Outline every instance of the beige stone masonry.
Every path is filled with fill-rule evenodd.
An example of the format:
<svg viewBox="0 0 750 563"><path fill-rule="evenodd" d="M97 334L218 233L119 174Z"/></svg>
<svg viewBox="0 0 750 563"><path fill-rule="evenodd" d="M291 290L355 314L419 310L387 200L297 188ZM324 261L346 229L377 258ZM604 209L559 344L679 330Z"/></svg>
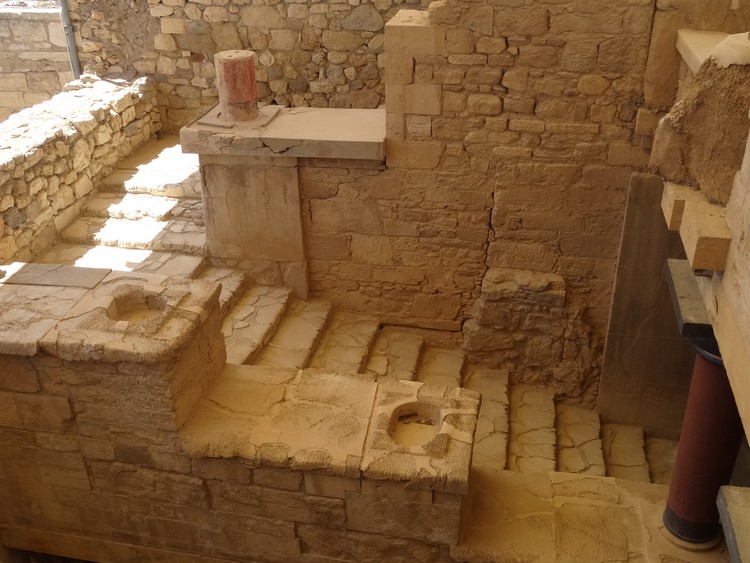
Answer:
<svg viewBox="0 0 750 563"><path fill-rule="evenodd" d="M508 454L508 469L524 473L544 473L556 470L556 443L554 393L550 390L536 386L520 384L512 387L510 397L509 418L510 422Z"/></svg>
<svg viewBox="0 0 750 563"><path fill-rule="evenodd" d="M731 232L726 222L724 207L719 205L708 202L704 197L686 201L679 232L691 267L695 270L709 270L723 272L726 267L727 254L731 245Z"/></svg>
<svg viewBox="0 0 750 563"><path fill-rule="evenodd" d="M602 428L602 443L605 463L607 470L607 476L634 481L648 483L650 482L649 468L646 455L643 429L639 427L613 424L604 424Z"/></svg>

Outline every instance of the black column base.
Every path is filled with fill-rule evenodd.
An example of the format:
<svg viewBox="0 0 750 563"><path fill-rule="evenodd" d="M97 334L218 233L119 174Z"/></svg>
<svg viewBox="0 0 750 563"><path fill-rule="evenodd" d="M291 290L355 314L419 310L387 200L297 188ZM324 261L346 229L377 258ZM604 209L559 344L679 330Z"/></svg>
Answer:
<svg viewBox="0 0 750 563"><path fill-rule="evenodd" d="M663 515L663 522L668 531L681 540L689 543L698 544L709 543L716 539L717 535L721 532L721 526L719 522L703 523L691 522L677 515L668 504Z"/></svg>

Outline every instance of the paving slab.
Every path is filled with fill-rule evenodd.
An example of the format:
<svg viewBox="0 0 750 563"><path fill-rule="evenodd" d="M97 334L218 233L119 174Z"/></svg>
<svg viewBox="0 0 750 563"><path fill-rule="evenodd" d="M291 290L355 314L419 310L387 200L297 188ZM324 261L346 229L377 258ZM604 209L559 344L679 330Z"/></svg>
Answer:
<svg viewBox="0 0 750 563"><path fill-rule="evenodd" d="M433 385L448 387L460 387L461 385L465 356L463 351L456 349L449 349L428 346L423 351L419 367L417 373L417 381Z"/></svg>
<svg viewBox="0 0 750 563"><path fill-rule="evenodd" d="M511 387L510 400L510 423L508 469L525 473L545 473L556 469L556 458L555 454L556 442L554 391L543 387L524 384L516 384Z"/></svg>
<svg viewBox="0 0 750 563"><path fill-rule="evenodd" d="M332 308L330 302L320 299L313 299L308 301L296 300L291 304L283 320L278 326L275 333L253 363L262 366L304 368L321 338Z"/></svg>
<svg viewBox="0 0 750 563"><path fill-rule="evenodd" d="M227 364L239 364L250 363L261 349L272 337L276 328L284 316L292 291L287 288L279 288L267 286L254 286L246 291L229 313L224 321L222 329L225 339L227 352Z"/></svg>
<svg viewBox="0 0 750 563"><path fill-rule="evenodd" d="M509 430L508 409L509 404L508 389L508 375L506 371L492 369L477 365L471 364L466 369L466 374L464 378L464 387L481 393L482 399L478 417L477 426L472 457L472 467L476 470L500 470L505 469L507 462L508 434Z"/></svg>
<svg viewBox="0 0 750 563"><path fill-rule="evenodd" d="M362 371L379 326L378 321L372 317L346 311L336 311L332 316L326 331L309 362L309 367L345 373L358 373Z"/></svg>
<svg viewBox="0 0 750 563"><path fill-rule="evenodd" d="M231 308L235 305L242 295L248 284L249 278L246 272L230 268L226 268L210 266L201 271L199 279L207 281L216 282L221 284L222 288L219 299L221 309L223 314L227 314Z"/></svg>
<svg viewBox="0 0 750 563"><path fill-rule="evenodd" d="M385 326L378 334L376 338L365 367L365 372L375 374L381 377L389 377L406 380L415 380L418 367L425 339L418 335L398 330L396 327Z"/></svg>
<svg viewBox="0 0 750 563"><path fill-rule="evenodd" d="M650 482L649 466L646 458L643 428L634 426L613 424L603 424L602 429L602 443L607 475L613 477L646 483Z"/></svg>
<svg viewBox="0 0 750 563"><path fill-rule="evenodd" d="M645 441L645 450L650 472L651 482L669 486L671 482L679 442L672 440L653 437L647 437Z"/></svg>
<svg viewBox="0 0 750 563"><path fill-rule="evenodd" d="M557 453L557 471L604 476L606 472L602 449L600 415L595 411L561 403L556 405Z"/></svg>
<svg viewBox="0 0 750 563"><path fill-rule="evenodd" d="M103 192L99 194L88 202L82 209L82 214L91 216L136 219L147 217L158 220L188 216L200 224L203 224L202 209L201 201L196 199L179 198L156 196L149 194L124 194Z"/></svg>

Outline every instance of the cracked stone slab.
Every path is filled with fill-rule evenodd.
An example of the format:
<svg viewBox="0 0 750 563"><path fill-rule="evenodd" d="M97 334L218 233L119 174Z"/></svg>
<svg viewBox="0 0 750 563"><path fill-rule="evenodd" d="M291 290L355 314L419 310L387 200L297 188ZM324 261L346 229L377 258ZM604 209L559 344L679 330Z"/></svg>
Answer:
<svg viewBox="0 0 750 563"><path fill-rule="evenodd" d="M227 354L227 362L231 364L242 364L251 362L262 347L267 344L284 315L292 291L287 288L283 288L263 286L255 286L246 291L224 320L222 331L225 338Z"/></svg>
<svg viewBox="0 0 750 563"><path fill-rule="evenodd" d="M505 469L507 462L508 434L509 430L508 411L509 402L508 391L508 375L506 371L487 368L482 366L472 364L467 367L464 382L465 388L481 393L482 397L478 418L472 460L472 470L500 470Z"/></svg>
<svg viewBox="0 0 750 563"><path fill-rule="evenodd" d="M378 334L367 361L365 372L375 374L381 377L391 377L397 379L411 380L415 379L425 339L418 335L401 331L394 327L384 327Z"/></svg>
<svg viewBox="0 0 750 563"><path fill-rule="evenodd" d="M561 403L556 406L557 450L557 470L563 472L587 474L602 476L606 473L602 449L601 434L601 427L598 412L591 410Z"/></svg>
<svg viewBox="0 0 750 563"><path fill-rule="evenodd" d="M137 220L82 216L61 232L62 239L70 243L97 244L158 251L177 252L188 254L203 254L206 242L205 228L200 224L188 219L161 221L149 218L142 218Z"/></svg>
<svg viewBox="0 0 750 563"><path fill-rule="evenodd" d="M371 422L367 437L362 464L363 475L371 479L407 482L413 487L453 493L467 494L470 464L480 398L479 394L468 389L438 387L405 380L380 379Z"/></svg>
<svg viewBox="0 0 750 563"><path fill-rule="evenodd" d="M645 451L644 431L641 427L613 424L603 424L602 429L602 439L604 458L608 476L640 482L649 483L650 479L649 468Z"/></svg>
<svg viewBox="0 0 750 563"><path fill-rule="evenodd" d="M556 440L554 391L543 387L523 384L518 384L511 387L510 402L510 429L508 455L508 469L525 473L544 473L556 470Z"/></svg>
<svg viewBox="0 0 750 563"><path fill-rule="evenodd" d="M424 349L417 374L417 381L433 385L449 387L460 387L462 378L465 356L462 350L439 348L430 346Z"/></svg>
<svg viewBox="0 0 750 563"><path fill-rule="evenodd" d="M358 478L363 448L376 393L375 377L364 375L341 375L312 370L228 365L219 381L195 408L180 432L180 438L186 451L192 455L204 457L242 457L258 465L268 465L303 470L324 469L336 475Z"/></svg>
<svg viewBox="0 0 750 563"><path fill-rule="evenodd" d="M679 442L673 440L651 437L647 437L645 443L645 451L650 473L651 482L664 485L669 485L671 481L677 453Z"/></svg>
<svg viewBox="0 0 750 563"><path fill-rule="evenodd" d="M0 283L20 285L38 285L68 287L77 287L90 289L96 286L110 273L112 269L78 267L69 265L51 264L29 264L17 262L5 267L4 271L8 274L0 278Z"/></svg>
<svg viewBox="0 0 750 563"><path fill-rule="evenodd" d="M360 373L379 327L378 321L371 317L346 311L336 311L332 316L327 329L310 360L309 367L345 373Z"/></svg>
<svg viewBox="0 0 750 563"><path fill-rule="evenodd" d="M204 258L201 256L151 251L146 249L119 248L114 246L98 245L79 245L61 242L50 248L47 252L37 259L38 263L55 264L65 264L91 268L106 268L119 271L134 271L159 275L192 278L203 268Z"/></svg>
<svg viewBox="0 0 750 563"><path fill-rule="evenodd" d="M300 368L305 367L324 330L332 308L330 302L320 299L312 299L308 301L296 300L290 305L284 318L267 344L253 362L257 365L276 367L289 367Z"/></svg>

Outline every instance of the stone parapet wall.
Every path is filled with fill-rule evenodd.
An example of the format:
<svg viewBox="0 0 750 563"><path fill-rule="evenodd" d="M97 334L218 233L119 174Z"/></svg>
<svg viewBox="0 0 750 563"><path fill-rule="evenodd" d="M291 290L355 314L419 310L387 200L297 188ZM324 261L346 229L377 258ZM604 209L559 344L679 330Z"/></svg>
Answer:
<svg viewBox="0 0 750 563"><path fill-rule="evenodd" d="M114 164L150 138L162 128L154 90L145 79L132 84L118 84L90 77L70 84L66 91L48 101L15 114L0 125L0 260L5 262L13 260L29 261L55 240L59 234L77 215L96 181L111 171Z"/></svg>
<svg viewBox="0 0 750 563"><path fill-rule="evenodd" d="M29 10L0 8L0 120L4 119L13 112L46 100L61 91L63 85L73 79L59 10Z"/></svg>

